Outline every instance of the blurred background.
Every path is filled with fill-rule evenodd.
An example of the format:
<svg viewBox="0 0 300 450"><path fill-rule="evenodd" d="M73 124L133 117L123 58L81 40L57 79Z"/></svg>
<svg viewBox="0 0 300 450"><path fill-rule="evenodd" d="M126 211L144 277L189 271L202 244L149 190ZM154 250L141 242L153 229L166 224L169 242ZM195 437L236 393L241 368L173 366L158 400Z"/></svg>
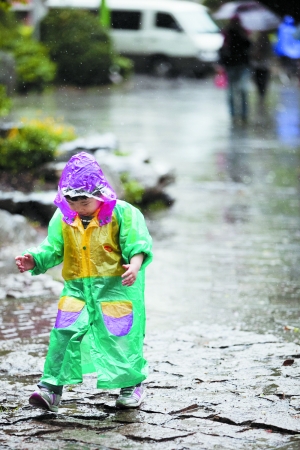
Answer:
<svg viewBox="0 0 300 450"><path fill-rule="evenodd" d="M147 297L149 328L168 328L177 320L230 324L261 332L269 331L298 342L299 322L300 213L299 190L300 162L299 66L300 56L300 8L295 2L251 1L227 2L216 0L197 2L181 0L96 0L38 0L15 2L0 0L0 230L1 316L0 334L3 339L46 332L55 317L57 293L44 281L38 290L27 277L25 284L15 272L12 255L45 235L47 222L53 213L53 197L61 171L70 155L83 150L93 153L121 198L128 200L143 211L154 240L155 262L148 268ZM59 269L50 274L57 284L61 282ZM32 311L39 308L40 316L32 319ZM229 55L230 46L236 50Z"/></svg>

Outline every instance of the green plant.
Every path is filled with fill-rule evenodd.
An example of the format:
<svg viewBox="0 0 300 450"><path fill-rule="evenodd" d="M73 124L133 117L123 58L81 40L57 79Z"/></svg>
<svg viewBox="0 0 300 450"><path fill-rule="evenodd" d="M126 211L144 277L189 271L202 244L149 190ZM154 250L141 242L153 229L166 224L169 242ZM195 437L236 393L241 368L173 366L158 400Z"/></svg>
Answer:
<svg viewBox="0 0 300 450"><path fill-rule="evenodd" d="M109 70L114 71L120 74L124 79L128 79L132 74L134 69L134 65L132 60L123 56L115 55L113 59L113 64Z"/></svg>
<svg viewBox="0 0 300 450"><path fill-rule="evenodd" d="M49 50L51 58L57 63L58 69L57 76L59 81L63 83L68 83L80 86L97 85L105 84L110 82L110 68L113 64L113 60L114 54L109 37L105 30L101 27L98 17L87 11L66 9L61 9L57 10L53 9L48 14L41 23L41 38Z"/></svg>
<svg viewBox="0 0 300 450"><path fill-rule="evenodd" d="M1 0L0 1L0 48L6 48L8 44L12 41L17 37L17 22L13 13L4 8L1 7Z"/></svg>
<svg viewBox="0 0 300 450"><path fill-rule="evenodd" d="M128 173L124 173L120 175L120 180L125 193L125 200L135 205L139 205L141 202L143 197L144 191L144 189L142 185L137 181L129 178L129 174Z"/></svg>
<svg viewBox="0 0 300 450"><path fill-rule="evenodd" d="M130 153L128 152L117 149L112 152L117 156L118 156L122 157L129 156Z"/></svg>
<svg viewBox="0 0 300 450"><path fill-rule="evenodd" d="M11 7L11 3L9 1L5 0L0 0L0 9L5 10L5 11L9 9Z"/></svg>
<svg viewBox="0 0 300 450"><path fill-rule="evenodd" d="M147 212L156 212L161 211L166 209L166 204L165 202L161 200L157 200L152 203L149 203L146 208Z"/></svg>
<svg viewBox="0 0 300 450"><path fill-rule="evenodd" d="M12 103L11 99L6 95L6 87L2 85L0 85L0 117L3 116L7 115L11 108L12 104Z"/></svg>
<svg viewBox="0 0 300 450"><path fill-rule="evenodd" d="M20 26L13 12L4 10L0 6L0 49L5 52L9 53L14 56L17 82L17 90L25 92L31 89L41 90L55 79L56 65L50 60L46 47L39 42L33 39L32 34L32 28L27 26Z"/></svg>
<svg viewBox="0 0 300 450"><path fill-rule="evenodd" d="M49 119L39 120L24 121L21 127L11 129L6 138L0 138L0 169L14 173L25 171L34 172L38 170L41 165L54 160L56 150L58 145L62 142L74 139L75 135L74 130L61 124L55 122L50 117Z"/></svg>
<svg viewBox="0 0 300 450"><path fill-rule="evenodd" d="M18 37L9 45L15 57L16 61L17 85L18 91L27 91L31 89L42 90L50 83L54 80L56 72L56 65L49 59L48 52L45 46L33 39L31 34L32 30L27 27L19 27Z"/></svg>

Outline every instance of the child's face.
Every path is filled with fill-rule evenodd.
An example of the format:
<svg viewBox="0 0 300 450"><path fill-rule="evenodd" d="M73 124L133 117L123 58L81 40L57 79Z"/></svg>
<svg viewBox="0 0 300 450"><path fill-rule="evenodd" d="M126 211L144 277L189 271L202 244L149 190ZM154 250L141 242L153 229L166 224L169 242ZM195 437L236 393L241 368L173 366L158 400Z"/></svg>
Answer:
<svg viewBox="0 0 300 450"><path fill-rule="evenodd" d="M85 216L92 216L97 210L100 207L101 201L98 200L94 198L86 198L88 199L83 199L75 201L70 200L66 199L71 209L76 212L80 215Z"/></svg>

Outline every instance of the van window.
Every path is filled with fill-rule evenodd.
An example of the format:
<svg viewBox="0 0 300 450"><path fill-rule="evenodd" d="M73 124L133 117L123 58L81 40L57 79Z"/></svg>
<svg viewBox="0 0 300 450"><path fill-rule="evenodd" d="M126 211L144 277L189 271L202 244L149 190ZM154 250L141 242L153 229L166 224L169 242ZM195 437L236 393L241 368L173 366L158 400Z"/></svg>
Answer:
<svg viewBox="0 0 300 450"><path fill-rule="evenodd" d="M155 23L156 27L163 28L171 29L173 30L182 31L181 28L176 21L172 15L165 13L157 13L156 16Z"/></svg>
<svg viewBox="0 0 300 450"><path fill-rule="evenodd" d="M114 29L136 30L140 29L141 23L141 12L139 11L132 11L116 10L112 10L111 13L111 27Z"/></svg>
<svg viewBox="0 0 300 450"><path fill-rule="evenodd" d="M202 11L196 12L196 11L192 13L188 12L181 12L179 20L184 29L189 31L192 33L219 33L220 31L218 27L208 14Z"/></svg>

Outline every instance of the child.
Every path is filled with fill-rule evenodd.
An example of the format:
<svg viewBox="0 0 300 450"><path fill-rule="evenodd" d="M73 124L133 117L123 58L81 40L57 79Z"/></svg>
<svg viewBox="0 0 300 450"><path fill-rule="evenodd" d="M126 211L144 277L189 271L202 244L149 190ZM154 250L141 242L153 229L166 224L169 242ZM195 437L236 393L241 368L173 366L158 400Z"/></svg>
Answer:
<svg viewBox="0 0 300 450"><path fill-rule="evenodd" d="M63 262L62 274L65 281L64 286L58 305L58 312L55 324L50 335L50 341L42 378L38 385L39 389L30 396L29 403L33 406L57 412L64 385L81 383L83 374L97 372L97 388L104 389L122 388L115 406L129 408L138 407L145 398L145 389L142 383L147 374L147 363L143 356L143 341L145 329L144 290L144 269L152 260L151 245L152 241L140 211L124 201L117 200L115 193L105 178L96 160L89 154L83 152L71 157L62 173L54 203L58 207L49 224L48 236L38 247L29 249L21 256L15 257L19 272L30 270L33 276L44 273L50 268Z"/></svg>

